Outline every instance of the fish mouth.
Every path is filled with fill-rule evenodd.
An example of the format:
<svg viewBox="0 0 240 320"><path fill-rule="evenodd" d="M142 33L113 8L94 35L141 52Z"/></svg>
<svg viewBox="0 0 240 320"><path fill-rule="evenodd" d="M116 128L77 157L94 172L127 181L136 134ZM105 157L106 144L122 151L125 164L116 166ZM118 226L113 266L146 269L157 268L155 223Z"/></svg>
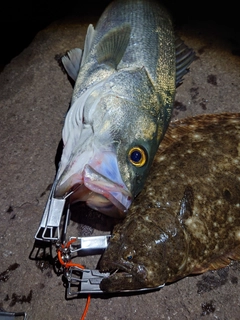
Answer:
<svg viewBox="0 0 240 320"><path fill-rule="evenodd" d="M146 268L142 265L135 265L130 262L124 261L125 262L117 261L110 261L108 265L108 270L100 270L103 271L108 271L110 272L110 276L108 277L111 277L117 274L119 276L126 277L134 277L138 278L139 281L145 281L145 280L147 277L147 272Z"/></svg>
<svg viewBox="0 0 240 320"><path fill-rule="evenodd" d="M132 196L123 183L120 184L107 178L107 177L98 172L90 165L86 164L83 169L82 173L76 173L69 177L66 181L61 184L58 183L55 192L55 197L60 198L65 196L70 193L70 204L75 203L80 201L84 201L89 207L102 213L115 218L124 218L129 207L130 207L132 200Z"/></svg>
<svg viewBox="0 0 240 320"><path fill-rule="evenodd" d="M108 267L102 270L100 266L100 271L103 272L108 272L110 273L108 277L109 279L120 278L133 277L133 275L131 272L131 267L129 266L127 266L122 263L115 261L109 261Z"/></svg>
<svg viewBox="0 0 240 320"><path fill-rule="evenodd" d="M122 263L114 261L112 261L109 265L109 270L107 270L111 272L111 274L120 273L126 274L126 273L130 275L131 275L131 267Z"/></svg>
<svg viewBox="0 0 240 320"><path fill-rule="evenodd" d="M127 291L131 291L140 290L149 286L147 284L146 282L147 278L146 277L146 269L144 273L144 275L138 274L133 270L133 266L130 265L126 265L120 262L115 262L111 261L110 266L109 264L110 275L102 280L100 284L100 287L102 291L110 292Z"/></svg>

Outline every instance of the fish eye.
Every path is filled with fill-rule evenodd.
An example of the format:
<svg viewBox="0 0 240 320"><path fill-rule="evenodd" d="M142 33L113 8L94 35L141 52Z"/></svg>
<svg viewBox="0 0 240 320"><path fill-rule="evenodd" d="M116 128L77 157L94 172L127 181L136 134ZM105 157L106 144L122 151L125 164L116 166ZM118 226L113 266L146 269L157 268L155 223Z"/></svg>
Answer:
<svg viewBox="0 0 240 320"><path fill-rule="evenodd" d="M130 255L128 257L127 255L127 260L130 261L131 261L133 257L134 256Z"/></svg>
<svg viewBox="0 0 240 320"><path fill-rule="evenodd" d="M146 152L143 148L139 147L134 147L132 148L131 148L128 155L129 155L129 159L132 164L137 167L141 167L146 163L147 159Z"/></svg>

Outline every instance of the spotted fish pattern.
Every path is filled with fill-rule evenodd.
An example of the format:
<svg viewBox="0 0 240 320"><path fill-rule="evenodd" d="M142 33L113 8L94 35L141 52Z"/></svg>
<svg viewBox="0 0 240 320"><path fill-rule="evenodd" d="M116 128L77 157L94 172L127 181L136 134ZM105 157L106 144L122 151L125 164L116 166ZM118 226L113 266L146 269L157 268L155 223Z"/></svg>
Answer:
<svg viewBox="0 0 240 320"><path fill-rule="evenodd" d="M100 264L101 271L112 271L111 275L102 281L101 286L102 290L110 292L129 289L138 289L146 287L156 287L177 280L190 274L196 274L226 266L233 260L238 260L240 256L240 113L225 113L221 114L202 115L172 122L166 135L156 155L143 191L139 195L135 200L127 216L123 222L115 226L110 243L102 257Z"/></svg>

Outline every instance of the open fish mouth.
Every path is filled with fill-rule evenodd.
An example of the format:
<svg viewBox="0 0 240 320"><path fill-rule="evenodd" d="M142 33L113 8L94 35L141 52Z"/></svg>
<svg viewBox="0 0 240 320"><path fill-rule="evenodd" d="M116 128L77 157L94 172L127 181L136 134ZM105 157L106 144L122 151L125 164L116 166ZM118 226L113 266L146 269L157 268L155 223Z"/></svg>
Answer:
<svg viewBox="0 0 240 320"><path fill-rule="evenodd" d="M78 173L74 174L70 177L62 184L57 186L55 193L55 197L61 197L65 196L70 193L72 193L70 196L70 203L76 203L74 202L84 201L89 207L102 213L116 218L124 218L129 207L130 207L132 200L132 195L127 189L124 184L119 184L109 179L98 172L90 165L86 164L83 169L82 173Z"/></svg>

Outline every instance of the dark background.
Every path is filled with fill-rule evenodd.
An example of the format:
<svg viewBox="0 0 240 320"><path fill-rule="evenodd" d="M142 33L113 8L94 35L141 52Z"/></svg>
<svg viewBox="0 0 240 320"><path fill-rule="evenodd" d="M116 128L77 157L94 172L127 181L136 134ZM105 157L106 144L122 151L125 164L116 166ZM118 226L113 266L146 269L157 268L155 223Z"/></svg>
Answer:
<svg viewBox="0 0 240 320"><path fill-rule="evenodd" d="M44 28L53 21L72 14L77 15L81 18L88 16L99 16L110 1L111 0L91 1L93 0L81 1L69 1L61 2L54 0L34 1L28 2L24 1L12 2L5 0L4 7L1 8L0 18L0 39L1 43L0 58L0 71L15 56L19 54L24 48L28 46L38 31ZM194 20L209 22L214 22L227 28L232 28L236 38L236 31L239 36L239 16L238 1L232 1L216 2L211 0L195 1L171 1L161 1L169 10L173 17L175 25L180 26Z"/></svg>

